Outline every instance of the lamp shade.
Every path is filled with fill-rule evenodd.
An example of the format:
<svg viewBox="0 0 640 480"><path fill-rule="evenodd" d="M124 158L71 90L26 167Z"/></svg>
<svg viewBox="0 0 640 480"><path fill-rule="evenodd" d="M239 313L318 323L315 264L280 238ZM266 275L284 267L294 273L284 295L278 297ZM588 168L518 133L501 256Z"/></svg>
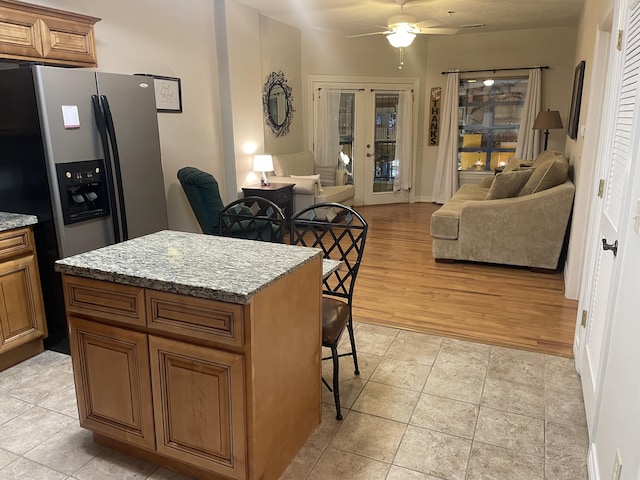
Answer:
<svg viewBox="0 0 640 480"><path fill-rule="evenodd" d="M564 128L558 111L552 111L548 110L546 111L540 111L537 116L535 120L534 124L532 128L540 130L557 129Z"/></svg>
<svg viewBox="0 0 640 480"><path fill-rule="evenodd" d="M273 165L272 155L267 155L261 154L263 155L254 155L253 160L253 171L268 172L273 171L274 168Z"/></svg>
<svg viewBox="0 0 640 480"><path fill-rule="evenodd" d="M401 48L408 47L413 41L416 35L415 34L402 29L400 29L386 36L387 39L392 46L396 48Z"/></svg>

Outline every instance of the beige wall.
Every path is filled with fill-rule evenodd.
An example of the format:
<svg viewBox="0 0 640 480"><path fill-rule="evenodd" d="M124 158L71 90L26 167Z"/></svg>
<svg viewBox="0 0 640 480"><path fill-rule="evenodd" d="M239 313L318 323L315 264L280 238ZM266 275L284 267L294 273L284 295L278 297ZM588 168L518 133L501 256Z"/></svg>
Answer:
<svg viewBox="0 0 640 480"><path fill-rule="evenodd" d="M269 127L264 122L264 153L275 154L296 152L304 149L304 119L303 98L304 94L302 76L302 37L301 30L261 15L260 20L261 81L263 86L270 73L282 71L288 84L292 89L293 107L294 111L288 135L276 137Z"/></svg>

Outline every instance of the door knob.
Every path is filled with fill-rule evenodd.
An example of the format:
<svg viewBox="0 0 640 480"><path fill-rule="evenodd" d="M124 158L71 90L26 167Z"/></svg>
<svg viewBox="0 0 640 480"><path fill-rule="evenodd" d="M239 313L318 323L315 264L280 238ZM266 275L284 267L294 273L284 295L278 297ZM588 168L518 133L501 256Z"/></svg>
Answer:
<svg viewBox="0 0 640 480"><path fill-rule="evenodd" d="M615 258L617 255L618 243L617 239L613 244L608 244L606 238L602 238L602 246L603 250L610 250L614 253L613 254Z"/></svg>

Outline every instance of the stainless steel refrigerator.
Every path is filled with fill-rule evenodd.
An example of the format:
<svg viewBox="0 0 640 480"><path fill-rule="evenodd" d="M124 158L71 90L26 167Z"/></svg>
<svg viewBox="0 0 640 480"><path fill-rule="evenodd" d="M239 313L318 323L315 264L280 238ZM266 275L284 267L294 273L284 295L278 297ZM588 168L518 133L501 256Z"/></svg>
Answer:
<svg viewBox="0 0 640 480"><path fill-rule="evenodd" d="M55 260L168 228L153 80L151 77L103 73L87 70L40 66L30 66L0 71L0 211L35 214L39 221L34 230L49 334L45 344L48 348L64 350L67 331L61 277L54 270Z"/></svg>

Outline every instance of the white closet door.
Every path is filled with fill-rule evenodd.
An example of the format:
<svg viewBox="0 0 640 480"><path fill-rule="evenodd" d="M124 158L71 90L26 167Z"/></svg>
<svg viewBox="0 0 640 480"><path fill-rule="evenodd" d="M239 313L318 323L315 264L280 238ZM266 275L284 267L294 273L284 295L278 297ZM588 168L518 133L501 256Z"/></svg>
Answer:
<svg viewBox="0 0 640 480"><path fill-rule="evenodd" d="M616 103L615 121L609 131L602 138L613 138L604 156L610 159L604 172L605 186L602 209L597 230L596 251L586 253L597 256L589 295L591 299L580 368L587 419L590 430L593 429L599 390L602 380L603 366L608 340L612 293L615 293L618 266L612 248L605 249L605 245L617 245L619 238L621 217L627 196L632 155L636 148L635 133L638 129L639 97L638 93L640 69L640 3L635 0L628 13L628 24L625 29L625 39L622 54L622 72L617 84L612 84L613 91L619 92Z"/></svg>

